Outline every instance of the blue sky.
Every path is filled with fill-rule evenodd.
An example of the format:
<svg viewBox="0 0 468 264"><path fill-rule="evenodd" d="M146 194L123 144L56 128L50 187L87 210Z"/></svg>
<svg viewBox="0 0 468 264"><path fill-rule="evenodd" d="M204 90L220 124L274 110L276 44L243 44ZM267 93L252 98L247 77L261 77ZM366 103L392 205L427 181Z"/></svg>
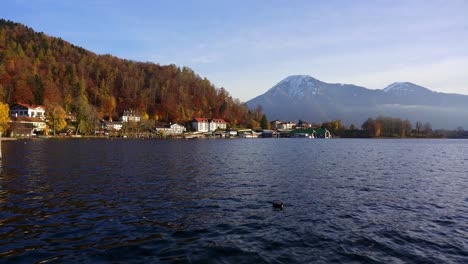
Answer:
<svg viewBox="0 0 468 264"><path fill-rule="evenodd" d="M381 89L396 81L409 81L440 92L468 94L468 1L461 0L439 1L393 0L357 1L269 0L239 0L235 1L221 0L138 1L86 0L2 0L0 17L21 23L52 36L56 36L99 54L110 54L127 59L190 67L202 77L206 77L218 87L224 87L235 97L245 101L261 94L289 75L306 74L326 82L339 83L351 83L373 89Z"/></svg>

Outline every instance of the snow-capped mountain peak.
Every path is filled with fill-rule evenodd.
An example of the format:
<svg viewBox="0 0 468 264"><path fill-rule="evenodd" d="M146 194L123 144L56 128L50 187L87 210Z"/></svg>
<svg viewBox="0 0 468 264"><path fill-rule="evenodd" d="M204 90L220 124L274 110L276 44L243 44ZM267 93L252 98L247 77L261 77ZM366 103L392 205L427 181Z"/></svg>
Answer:
<svg viewBox="0 0 468 264"><path fill-rule="evenodd" d="M384 92L399 95L405 95L417 93L423 93L432 92L432 91L428 89L418 85L408 82L396 82L392 84L383 89Z"/></svg>
<svg viewBox="0 0 468 264"><path fill-rule="evenodd" d="M306 75L293 75L284 79L274 86L268 92L275 96L279 93L285 93L291 97L304 97L304 95L310 93L314 95L320 93L320 89L323 84L324 83L310 76Z"/></svg>
<svg viewBox="0 0 468 264"><path fill-rule="evenodd" d="M328 83L317 80L309 76L297 75L290 76L279 82L265 93L250 100L246 103L252 110L260 105L268 118L272 120L306 120L313 123L325 122L331 120L341 120L349 124L362 124L369 117L373 118L379 116L397 117L403 119L407 119L413 122L420 120L431 122L434 127L441 128L463 126L468 127L468 95L448 94L436 92L412 83L406 82L393 83L384 89L374 90L350 84Z"/></svg>

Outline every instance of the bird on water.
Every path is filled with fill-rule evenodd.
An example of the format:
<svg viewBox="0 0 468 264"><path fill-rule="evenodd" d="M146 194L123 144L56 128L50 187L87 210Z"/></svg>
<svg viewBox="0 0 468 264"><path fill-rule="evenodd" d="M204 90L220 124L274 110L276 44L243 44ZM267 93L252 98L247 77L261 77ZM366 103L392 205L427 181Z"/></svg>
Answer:
<svg viewBox="0 0 468 264"><path fill-rule="evenodd" d="M272 207L275 208L279 209L283 209L284 205L283 202L279 201L276 201L272 203Z"/></svg>

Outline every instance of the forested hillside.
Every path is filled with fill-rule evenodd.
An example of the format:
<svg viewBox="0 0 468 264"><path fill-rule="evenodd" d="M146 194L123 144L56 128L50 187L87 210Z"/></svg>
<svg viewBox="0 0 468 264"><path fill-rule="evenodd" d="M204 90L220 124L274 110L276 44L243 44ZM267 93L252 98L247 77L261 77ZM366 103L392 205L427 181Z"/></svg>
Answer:
<svg viewBox="0 0 468 264"><path fill-rule="evenodd" d="M159 121L169 121L184 122L195 117L224 118L232 125L251 127L261 119L261 113L250 113L247 107L237 99L232 98L224 88L217 88L206 79L202 78L186 67L180 68L174 65L163 66L152 63L144 63L120 59L110 55L98 55L69 43L59 38L51 37L20 24L0 19L0 100L9 104L17 102L46 105L59 105L67 111L84 116L94 115L94 118L115 118L126 109L133 109L150 118Z"/></svg>

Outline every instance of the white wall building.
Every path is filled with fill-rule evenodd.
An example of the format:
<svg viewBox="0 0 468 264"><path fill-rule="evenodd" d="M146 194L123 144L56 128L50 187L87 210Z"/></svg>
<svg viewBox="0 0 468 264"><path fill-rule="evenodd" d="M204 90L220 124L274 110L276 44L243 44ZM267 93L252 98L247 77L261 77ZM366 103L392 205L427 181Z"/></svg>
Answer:
<svg viewBox="0 0 468 264"><path fill-rule="evenodd" d="M120 131L123 127L123 126L122 122L115 122L102 120L101 123L101 128L107 131Z"/></svg>
<svg viewBox="0 0 468 264"><path fill-rule="evenodd" d="M194 118L192 121L192 126L195 131L200 132L208 132L209 130L209 119L207 118Z"/></svg>
<svg viewBox="0 0 468 264"><path fill-rule="evenodd" d="M227 126L227 124L225 120L221 119L217 119L199 118L194 118L192 122L192 126L195 131L202 132L212 132L217 130L218 129L222 130L226 130Z"/></svg>
<svg viewBox="0 0 468 264"><path fill-rule="evenodd" d="M279 123L278 129L289 130L291 130L297 125L293 122L285 122L280 124Z"/></svg>
<svg viewBox="0 0 468 264"><path fill-rule="evenodd" d="M226 130L227 126L227 123L222 119L211 119L209 123L209 131L214 131L218 129L222 130Z"/></svg>
<svg viewBox="0 0 468 264"><path fill-rule="evenodd" d="M131 110L128 110L124 111L122 116L121 118L122 122L131 122L129 121L136 122L140 122L141 118L135 111Z"/></svg>
<svg viewBox="0 0 468 264"><path fill-rule="evenodd" d="M45 118L45 108L42 106L36 105L32 105L21 103L16 103L10 107L10 116L15 117L20 117L22 116L35 118L39 118L42 120L46 119Z"/></svg>

